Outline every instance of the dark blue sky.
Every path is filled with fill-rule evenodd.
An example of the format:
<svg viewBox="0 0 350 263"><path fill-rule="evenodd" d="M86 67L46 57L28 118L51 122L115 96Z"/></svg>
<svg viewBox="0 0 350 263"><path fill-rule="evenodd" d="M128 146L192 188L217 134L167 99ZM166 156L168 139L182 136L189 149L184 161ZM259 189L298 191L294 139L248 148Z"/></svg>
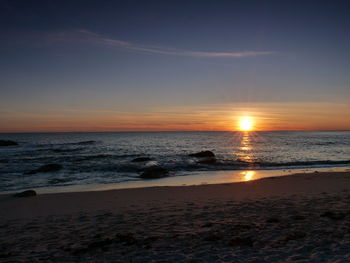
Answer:
<svg viewBox="0 0 350 263"><path fill-rule="evenodd" d="M76 113L83 114L102 112L115 112L126 116L134 112L174 111L176 107L210 107L214 105L242 106L250 107L258 103L335 103L344 105L348 109L350 98L349 86L350 82L350 21L348 1L28 1L2 0L0 4L0 75L0 118L6 125L6 130L26 129L30 124L22 125L28 118L38 125L54 116L69 116Z"/></svg>

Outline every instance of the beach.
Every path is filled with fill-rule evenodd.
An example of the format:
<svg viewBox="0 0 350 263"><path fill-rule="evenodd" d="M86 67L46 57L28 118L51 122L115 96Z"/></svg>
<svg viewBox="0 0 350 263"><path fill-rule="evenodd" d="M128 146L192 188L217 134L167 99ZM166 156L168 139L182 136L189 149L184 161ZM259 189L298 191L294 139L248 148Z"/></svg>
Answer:
<svg viewBox="0 0 350 263"><path fill-rule="evenodd" d="M350 36L349 1L131 1L1 0L0 4L1 52L0 107L0 263L274 263L350 263Z"/></svg>
<svg viewBox="0 0 350 263"><path fill-rule="evenodd" d="M350 212L350 172L320 172L308 174L298 174L281 177L272 177L247 182L190 186L155 187L87 192L45 194L24 198L16 198L9 194L0 196L0 257L2 262L350 262L350 230L349 226Z"/></svg>

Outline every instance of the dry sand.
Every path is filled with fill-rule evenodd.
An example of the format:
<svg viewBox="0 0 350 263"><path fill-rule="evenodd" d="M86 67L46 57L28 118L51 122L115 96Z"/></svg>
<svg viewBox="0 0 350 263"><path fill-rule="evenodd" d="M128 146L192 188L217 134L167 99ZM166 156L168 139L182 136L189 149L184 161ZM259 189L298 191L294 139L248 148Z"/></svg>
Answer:
<svg viewBox="0 0 350 263"><path fill-rule="evenodd" d="M45 194L27 198L16 198L9 195L0 195L0 262L7 262L350 262L350 172L345 172L331 173L297 174L292 176L269 178L249 182L213 185L170 187L159 187L76 193Z"/></svg>

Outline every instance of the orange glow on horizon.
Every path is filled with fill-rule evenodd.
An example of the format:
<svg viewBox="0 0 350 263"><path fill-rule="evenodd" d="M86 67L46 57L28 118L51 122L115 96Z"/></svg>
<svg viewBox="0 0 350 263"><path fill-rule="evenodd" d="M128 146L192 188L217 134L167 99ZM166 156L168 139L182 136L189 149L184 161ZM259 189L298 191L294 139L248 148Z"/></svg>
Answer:
<svg viewBox="0 0 350 263"><path fill-rule="evenodd" d="M254 107L248 107L239 104L178 107L152 108L147 111L125 111L93 109L51 109L44 112L40 111L26 111L0 112L0 132L88 132L157 131L251 131L306 130L350 130L350 122L345 121L350 115L350 108L348 104L326 103L303 103L260 103L255 103ZM251 118L244 121L243 116Z"/></svg>

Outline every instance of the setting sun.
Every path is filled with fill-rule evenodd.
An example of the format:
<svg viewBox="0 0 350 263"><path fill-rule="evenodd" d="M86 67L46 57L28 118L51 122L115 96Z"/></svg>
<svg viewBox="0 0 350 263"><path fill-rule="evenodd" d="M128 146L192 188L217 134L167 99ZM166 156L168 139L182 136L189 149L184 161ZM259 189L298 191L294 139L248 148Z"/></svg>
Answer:
<svg viewBox="0 0 350 263"><path fill-rule="evenodd" d="M251 118L249 117L242 117L242 118L239 123L239 127L241 131L251 131L253 128L253 122Z"/></svg>

